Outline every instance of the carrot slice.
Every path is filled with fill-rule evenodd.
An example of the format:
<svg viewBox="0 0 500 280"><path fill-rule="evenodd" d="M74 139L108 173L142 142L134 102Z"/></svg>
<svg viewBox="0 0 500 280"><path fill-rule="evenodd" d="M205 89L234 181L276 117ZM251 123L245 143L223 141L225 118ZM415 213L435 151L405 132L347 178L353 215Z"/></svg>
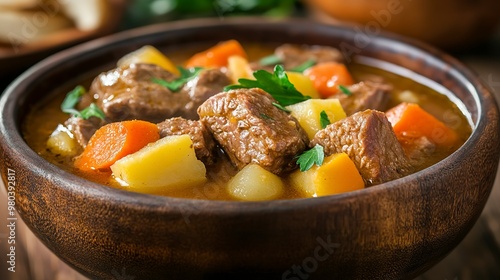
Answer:
<svg viewBox="0 0 500 280"><path fill-rule="evenodd" d="M237 55L246 59L247 55L245 51L239 42L235 40L227 40L229 41L224 41L204 51L198 53L192 56L186 63L186 68L195 67L203 67L207 68L214 67L223 67L227 65L229 57Z"/></svg>
<svg viewBox="0 0 500 280"><path fill-rule="evenodd" d="M159 138L159 130L156 124L144 121L136 120L111 123L106 125L97 130L89 141L82 154L75 160L75 167L83 171L100 170L110 170L110 166L118 160L141 149L151 142L156 142Z"/></svg>
<svg viewBox="0 0 500 280"><path fill-rule="evenodd" d="M323 62L325 63L320 63L309 68L303 73L310 78L314 86L321 96L323 98L327 98L338 93L340 85L344 86L351 85L355 82L354 81L349 71L345 65L341 63L333 62Z"/></svg>
<svg viewBox="0 0 500 280"><path fill-rule="evenodd" d="M456 132L445 125L445 124L423 109L417 104L404 102L386 112L386 116L391 123L394 131L398 139L411 138L419 138L423 136L427 137L429 141L430 141L437 145L446 146L451 146L457 141L458 137Z"/></svg>

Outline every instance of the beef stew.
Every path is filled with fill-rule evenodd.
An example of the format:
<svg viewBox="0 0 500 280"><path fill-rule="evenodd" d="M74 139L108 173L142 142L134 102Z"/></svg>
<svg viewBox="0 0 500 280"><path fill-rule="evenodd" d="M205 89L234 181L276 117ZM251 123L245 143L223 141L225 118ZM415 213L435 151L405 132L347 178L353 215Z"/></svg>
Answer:
<svg viewBox="0 0 500 280"><path fill-rule="evenodd" d="M25 123L24 134L29 145L43 157L64 169L90 180L121 189L186 198L231 200L260 200L297 198L332 194L369 187L402 177L432 165L449 155L464 143L472 131L469 122L457 106L444 95L414 81L383 70L356 63L345 65L339 51L332 47L283 45L273 49L267 46L245 45L244 53L239 49L231 56L231 50L213 50L225 42L192 56L186 52L170 53L164 58L180 64L196 66L173 68L149 61L140 52L138 62L123 65L99 75L87 84L89 91L81 95L74 107L76 112L69 115L60 110L65 92L34 109ZM167 187L149 185L153 181L147 179L140 181L143 187L129 184L121 175L127 172L127 167L84 170L75 165L96 131L110 123L139 120L156 123L159 140L172 136L172 141L144 144L141 156L136 158L144 161L144 176L163 163L148 162L147 154L166 149L168 145L184 150L192 147L195 160L186 162L183 170L177 169L180 175L190 166L203 165L201 178L194 183L185 184L176 182ZM439 136L453 135L453 141L445 145L432 134L418 133L419 129L395 131L396 122L411 122L411 118L401 113L388 119L386 112L403 103L416 104L436 122L445 126L447 135L438 130ZM346 69L349 77L340 78L329 75L321 82L313 67L335 63ZM84 118L78 114L93 105L104 113L103 119L94 116ZM341 166L345 172L334 179L330 168L335 165ZM286 91L284 100L271 93L282 89L294 91ZM174 143L187 143L188 148L178 146ZM176 157L180 154L167 152L168 157ZM177 137L189 135L189 142ZM213 61L214 53L223 62ZM269 82L259 84L259 77ZM263 191L270 195L253 195ZM301 101L287 104L293 98ZM216 62L225 66L212 66ZM330 180L325 184L317 180ZM318 186L311 190L310 184ZM341 153L349 157L338 157Z"/></svg>

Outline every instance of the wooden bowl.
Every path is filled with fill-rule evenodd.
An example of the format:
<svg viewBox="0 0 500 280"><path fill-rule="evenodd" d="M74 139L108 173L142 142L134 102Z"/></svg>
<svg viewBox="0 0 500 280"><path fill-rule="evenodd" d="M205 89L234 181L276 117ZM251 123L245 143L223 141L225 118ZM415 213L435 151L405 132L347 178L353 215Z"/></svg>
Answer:
<svg viewBox="0 0 500 280"><path fill-rule="evenodd" d="M272 21L256 18L237 19L183 21L147 27L92 41L49 57L20 76L5 92L0 102L1 168L6 187L15 184L16 208L30 229L58 256L77 270L92 278L113 279L119 276L140 279L301 279L311 276L318 279L391 279L412 278L434 265L462 240L479 216L493 185L499 157L499 112L492 94L473 73L456 60L432 48L392 35L385 35L374 38L365 46L357 45L355 30L328 26L300 20ZM472 135L461 148L438 164L410 176L366 189L340 195L317 198L248 203L170 198L122 191L94 183L66 172L47 162L27 146L22 137L23 122L28 111L45 97L56 92L62 84L73 85L112 66L120 56L145 44L152 44L162 49L200 42L213 43L230 38L246 41L302 43L340 46L348 61L360 56L377 61L377 65L402 66L407 73L432 80L453 93L452 97L470 117L473 127Z"/></svg>
<svg viewBox="0 0 500 280"><path fill-rule="evenodd" d="M348 1L340 0L305 0L310 9L313 17L323 22L336 23L355 23L360 25L360 31L372 36L380 30L383 29L419 39L443 48L451 50L462 50L477 45L493 34L500 22L498 14L500 7L500 1L494 0L473 1L465 0L415 1L369 0Z"/></svg>

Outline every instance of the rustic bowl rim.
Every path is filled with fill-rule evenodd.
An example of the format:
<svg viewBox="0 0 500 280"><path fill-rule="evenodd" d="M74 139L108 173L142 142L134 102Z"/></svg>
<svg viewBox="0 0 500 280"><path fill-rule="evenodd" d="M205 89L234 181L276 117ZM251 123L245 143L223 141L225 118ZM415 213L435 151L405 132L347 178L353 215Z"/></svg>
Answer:
<svg viewBox="0 0 500 280"><path fill-rule="evenodd" d="M27 70L8 86L1 97L0 102L0 134L4 135L1 141L9 147L14 147L12 152L14 157L24 161L24 166L28 168L33 172L53 180L54 184L68 192L85 196L90 196L96 199L112 200L129 208L147 208L154 211L161 211L162 207L166 205L173 207L178 206L181 211L198 211L199 207L191 207L202 203L204 209L219 215L232 214L235 208L226 206L237 206L239 214L260 212L266 209L274 212L300 208L305 208L324 203L333 204L340 201L353 200L381 192L394 191L400 188L404 188L405 182L414 180L420 177L439 176L439 170L451 164L462 154L471 148L482 136L480 128L486 117L484 107L484 96L492 93L477 76L467 67L456 59L431 46L413 39L383 31L374 41L378 43L396 44L410 51L430 58L453 67L455 75L466 84L478 110L477 119L473 125L471 134L464 144L451 155L437 163L423 170L399 179L361 190L326 197L277 200L257 202L206 200L160 196L133 192L110 187L93 182L63 170L47 161L30 148L23 138L20 127L14 118L17 104L24 99L23 93L27 87L43 73L51 69L75 56L84 54L91 56L93 51L116 44L132 40L137 37L208 25L216 26L228 24L236 25L289 24L299 24L317 28L334 28L339 32L350 33L354 32L352 28L343 26L331 26L303 19L293 19L279 20L247 17L234 19L193 19L152 25L125 31L90 41L70 48L48 57ZM497 104L488 104L493 106Z"/></svg>

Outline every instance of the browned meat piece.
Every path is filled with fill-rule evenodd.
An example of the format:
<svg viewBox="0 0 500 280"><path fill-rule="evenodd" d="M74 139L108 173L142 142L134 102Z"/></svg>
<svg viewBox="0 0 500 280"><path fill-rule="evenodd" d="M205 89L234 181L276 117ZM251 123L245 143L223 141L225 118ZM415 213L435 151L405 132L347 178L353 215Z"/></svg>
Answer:
<svg viewBox="0 0 500 280"><path fill-rule="evenodd" d="M295 118L271 104L276 101L265 91L258 89L240 89L218 94L210 98L198 108L198 112L201 121L205 124L236 167L240 169L250 163L255 163L276 174L282 174L297 168L294 157L304 151L307 145L308 137Z"/></svg>
<svg viewBox="0 0 500 280"><path fill-rule="evenodd" d="M198 106L211 96L222 91L225 86L230 84L228 77L218 69L202 70L199 75L188 82L176 93L153 81L159 79L170 81L177 79L175 75L158 66L150 64L133 64L125 68L118 68L101 74L93 81L88 95L92 96L97 104L105 113L107 120L112 122L125 120L138 119L157 123L169 118L179 116L191 119L198 119L196 111Z"/></svg>
<svg viewBox="0 0 500 280"><path fill-rule="evenodd" d="M428 160L430 155L436 152L437 148L435 144L431 142L428 138L424 136L416 138L409 136L403 137L399 137L398 140L402 145L405 152L413 166L422 166L424 162Z"/></svg>
<svg viewBox="0 0 500 280"><path fill-rule="evenodd" d="M357 112L369 109L377 110L381 111L385 110L390 98L390 92L393 87L387 84L367 81L365 81L347 87L351 93L350 95L341 92L333 96L332 98L338 98L347 115L351 115Z"/></svg>
<svg viewBox="0 0 500 280"><path fill-rule="evenodd" d="M210 97L214 95L223 91L224 87L231 84L230 79L223 73L218 69L208 69L199 73L198 77L197 77L190 81L184 86L182 90L186 92L190 98L190 100L184 107L180 115L188 119L198 119L197 108L205 101Z"/></svg>
<svg viewBox="0 0 500 280"><path fill-rule="evenodd" d="M215 161L215 156L214 152L215 146L215 142L212 136L205 126L198 120L189 120L179 117L168 119L157 125L160 131L160 137L164 137L172 135L179 135L188 134L193 142L193 145L198 159L202 161L207 165L212 165Z"/></svg>
<svg viewBox="0 0 500 280"><path fill-rule="evenodd" d="M139 119L157 123L170 117L178 115L180 110L189 102L189 96L184 92L172 92L165 87L154 82L154 77L168 81L175 79L174 75L158 66L150 64L133 64L125 68L119 68L100 74L92 83L89 94L96 99L96 103L104 112L108 120L112 122L126 120Z"/></svg>
<svg viewBox="0 0 500 280"><path fill-rule="evenodd" d="M309 145L312 147L318 144L324 147L326 156L336 153L344 152L351 158L357 167L361 175L365 181L366 185L376 185L402 177L410 173L413 169L403 149L398 141L390 123L383 112L372 110L366 110L358 113L329 125L324 129L319 131Z"/></svg>
<svg viewBox="0 0 500 280"><path fill-rule="evenodd" d="M90 119L85 120L81 118L72 116L67 120L64 124L73 134L78 143L83 147L85 147L91 137L99 128L105 124L105 121L95 117L91 117Z"/></svg>
<svg viewBox="0 0 500 280"><path fill-rule="evenodd" d="M295 67L299 66L308 61L313 59L316 63L329 62L343 62L343 58L341 52L337 49L332 47L322 46L301 46L289 44L285 44L280 46L275 49L275 55L279 57L283 62L285 69L291 69Z"/></svg>
<svg viewBox="0 0 500 280"><path fill-rule="evenodd" d="M286 70L292 69L301 65L310 60L314 60L316 63L329 62L343 62L343 57L340 51L336 48L325 46L309 46L303 45L283 44L275 49L274 55L275 55L282 61L277 64L283 64ZM262 69L272 72L275 65L263 66L258 62L251 63L251 68L255 70Z"/></svg>

